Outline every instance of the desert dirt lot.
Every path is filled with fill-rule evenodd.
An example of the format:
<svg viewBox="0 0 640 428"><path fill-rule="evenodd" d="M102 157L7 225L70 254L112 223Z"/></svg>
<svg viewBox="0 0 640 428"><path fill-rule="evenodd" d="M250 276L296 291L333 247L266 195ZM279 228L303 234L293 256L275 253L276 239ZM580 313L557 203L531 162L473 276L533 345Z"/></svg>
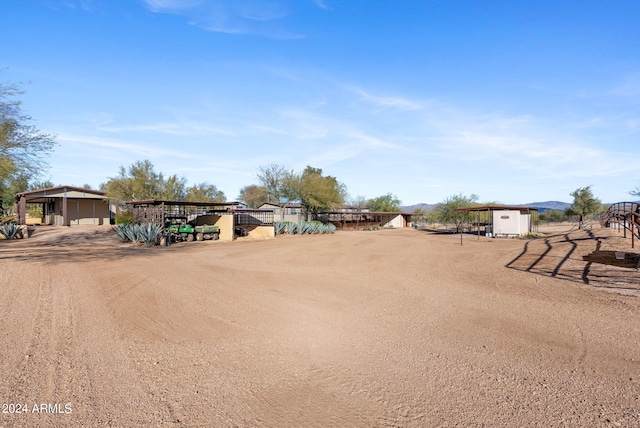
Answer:
<svg viewBox="0 0 640 428"><path fill-rule="evenodd" d="M285 236L269 240L242 240L231 243L204 241L148 249L119 243L108 227L41 228L30 239L0 242L0 360L2 409L0 427L66 426L341 427L506 426L554 426L627 427L640 425L640 275L636 269L639 252L618 232L596 228L586 231L555 231L544 238L532 240L478 238L470 235L441 235L412 230L346 232L317 236ZM613 251L626 251L625 260L616 260Z"/></svg>

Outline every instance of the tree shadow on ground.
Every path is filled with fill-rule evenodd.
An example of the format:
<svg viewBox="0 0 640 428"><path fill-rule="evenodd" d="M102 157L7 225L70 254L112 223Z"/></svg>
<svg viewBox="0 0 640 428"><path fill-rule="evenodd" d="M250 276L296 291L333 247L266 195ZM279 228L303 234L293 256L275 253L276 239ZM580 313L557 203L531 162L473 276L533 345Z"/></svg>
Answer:
<svg viewBox="0 0 640 428"><path fill-rule="evenodd" d="M523 271L584 284L596 288L605 289L630 294L640 294L640 276L637 269L640 254L626 250L624 259L616 259L616 247L621 248L628 246L621 238L612 236L605 231L595 233L590 230L578 230L570 232L527 241L521 253L507 264L507 268Z"/></svg>
<svg viewBox="0 0 640 428"><path fill-rule="evenodd" d="M32 233L30 238L14 240L0 240L0 259L1 263L14 262L69 263L103 261L115 261L125 258L139 257L152 258L170 251L175 251L184 246L178 245L167 247L146 247L140 244L121 242L109 228L66 229L51 227L45 227Z"/></svg>

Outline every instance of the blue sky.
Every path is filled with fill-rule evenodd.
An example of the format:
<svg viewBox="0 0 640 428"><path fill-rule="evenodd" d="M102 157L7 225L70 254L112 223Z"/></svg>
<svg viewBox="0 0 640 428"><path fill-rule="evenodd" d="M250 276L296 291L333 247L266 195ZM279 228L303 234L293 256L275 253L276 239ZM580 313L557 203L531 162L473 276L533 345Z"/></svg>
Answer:
<svg viewBox="0 0 640 428"><path fill-rule="evenodd" d="M210 182L235 201L241 188L255 183L259 166L277 163L298 171L311 164L345 184L351 196L374 197L393 192L404 204L437 203L454 194L477 194L481 202L494 201L511 204L552 200L571 201L570 192L590 184L595 195L605 203L633 199L627 192L640 184L640 0L581 1L433 0L3 0L0 4L0 81L24 83L23 107L42 131L56 134L58 144L45 177L57 184L98 186L136 160L150 159L159 173L184 175L190 184Z"/></svg>

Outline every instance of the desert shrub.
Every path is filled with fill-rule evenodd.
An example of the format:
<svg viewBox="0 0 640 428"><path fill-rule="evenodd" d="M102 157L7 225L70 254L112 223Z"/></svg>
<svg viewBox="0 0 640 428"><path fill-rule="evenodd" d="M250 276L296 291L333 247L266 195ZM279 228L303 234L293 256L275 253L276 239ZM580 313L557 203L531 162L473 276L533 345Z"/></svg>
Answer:
<svg viewBox="0 0 640 428"><path fill-rule="evenodd" d="M121 211L116 215L115 220L116 224L132 224L134 220L133 218L133 214L131 212L127 211Z"/></svg>
<svg viewBox="0 0 640 428"><path fill-rule="evenodd" d="M8 223L17 223L18 221L17 216L15 215L10 215L0 218L0 225L2 225Z"/></svg>
<svg viewBox="0 0 640 428"><path fill-rule="evenodd" d="M41 204L28 204L28 215L33 218L39 218L43 217L43 209Z"/></svg>
<svg viewBox="0 0 640 428"><path fill-rule="evenodd" d="M521 236L521 239L536 239L541 237L543 235L537 232L530 232L526 234Z"/></svg>

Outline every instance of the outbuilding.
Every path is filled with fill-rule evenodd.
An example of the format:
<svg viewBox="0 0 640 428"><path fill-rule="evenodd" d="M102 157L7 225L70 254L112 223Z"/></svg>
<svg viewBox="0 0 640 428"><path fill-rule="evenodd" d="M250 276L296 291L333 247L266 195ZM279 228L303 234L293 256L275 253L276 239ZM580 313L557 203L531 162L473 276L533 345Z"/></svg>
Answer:
<svg viewBox="0 0 640 428"><path fill-rule="evenodd" d="M70 186L58 186L48 188L18 193L16 197L18 218L21 225L34 224L40 224L62 226L85 225L101 225L110 223L110 213L109 204L104 192ZM29 215L30 211L37 213L37 215Z"/></svg>
<svg viewBox="0 0 640 428"><path fill-rule="evenodd" d="M518 237L535 231L537 227L537 214L538 208L525 206L490 205L456 208L455 211L461 212L476 213L468 218L469 229L477 229L478 235L483 234L489 237Z"/></svg>

